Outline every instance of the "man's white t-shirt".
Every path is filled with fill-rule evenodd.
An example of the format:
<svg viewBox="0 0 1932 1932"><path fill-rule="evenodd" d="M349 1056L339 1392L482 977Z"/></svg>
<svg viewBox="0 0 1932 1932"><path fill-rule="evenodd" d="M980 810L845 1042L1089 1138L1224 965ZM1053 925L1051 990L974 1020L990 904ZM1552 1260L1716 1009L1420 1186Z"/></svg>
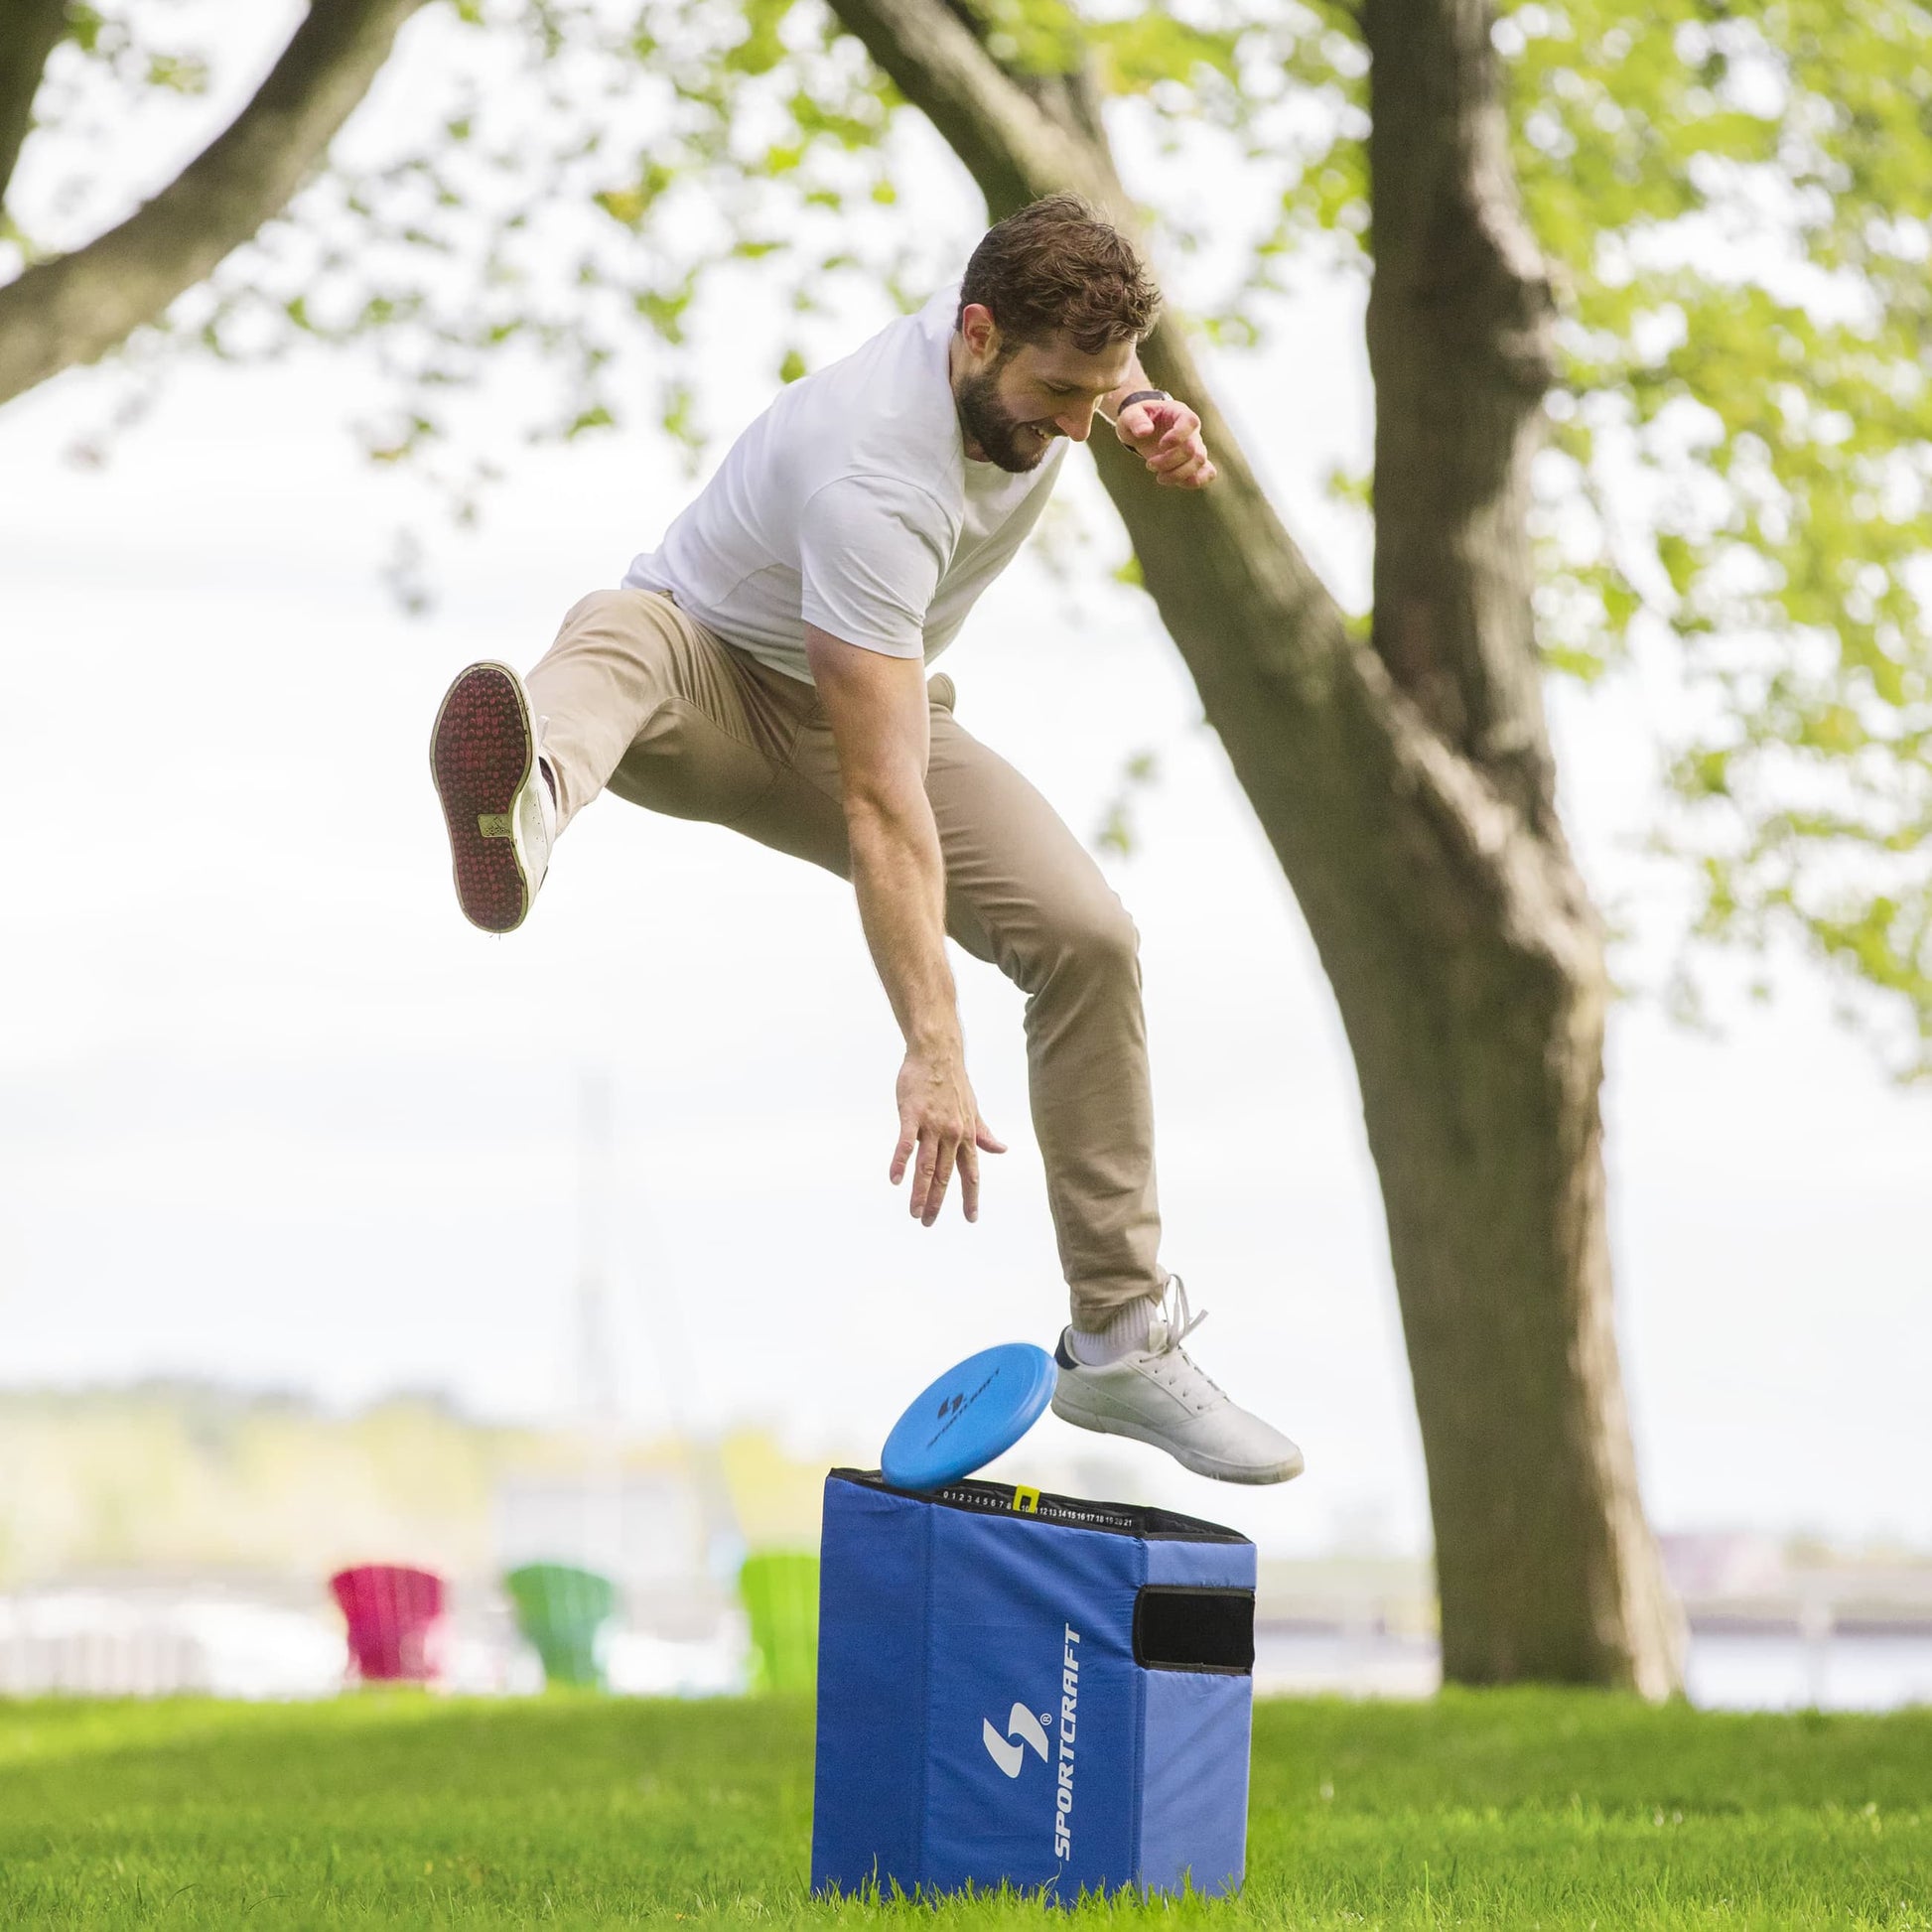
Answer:
<svg viewBox="0 0 1932 1932"><path fill-rule="evenodd" d="M977 598L1014 555L1041 512L1065 454L1058 437L1035 470L1018 475L966 457L947 365L959 292L956 283L935 295L918 313L894 322L845 358L788 385L735 443L717 473L670 526L657 550L636 556L622 582L628 588L670 592L682 609L759 661L794 678L811 681L803 633L807 622L867 650L929 661L953 638Z"/></svg>

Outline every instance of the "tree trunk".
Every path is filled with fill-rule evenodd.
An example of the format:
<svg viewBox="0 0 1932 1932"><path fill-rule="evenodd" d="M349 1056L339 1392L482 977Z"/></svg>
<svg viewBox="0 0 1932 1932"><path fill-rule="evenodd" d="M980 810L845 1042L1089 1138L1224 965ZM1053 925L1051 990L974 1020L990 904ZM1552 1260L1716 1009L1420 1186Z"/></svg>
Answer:
<svg viewBox="0 0 1932 1932"><path fill-rule="evenodd" d="M1538 852L1550 891L1527 930L1488 915L1481 884L1410 864L1391 877L1371 998L1343 997L1371 1144L1380 1173L1429 1469L1448 1675L1465 1683L1534 1678L1630 1684L1660 1694L1676 1680L1675 1637L1658 1563L1641 1511L1613 1332L1599 1104L1607 982L1598 923L1558 822L1532 614L1530 472L1554 353L1549 281L1517 203L1486 0L1368 0L1374 263L1367 338L1377 396L1373 648L1436 733L1485 775Z"/></svg>
<svg viewBox="0 0 1932 1932"><path fill-rule="evenodd" d="M1516 206L1483 10L1469 0L1372 0L1376 262L1370 352L1378 389L1376 625L1360 643L1267 501L1171 322L1142 345L1149 376L1198 409L1221 477L1206 492L1157 489L1136 458L1101 436L1094 454L1159 609L1302 906L1343 1013L1385 1204L1430 1478L1448 1678L1464 1682L1560 1680L1668 1692L1679 1681L1676 1627L1638 1496L1611 1317L1598 1096L1605 995L1600 929L1558 824L1531 618L1526 477L1549 359L1548 290ZM1085 193L1127 227L1135 220L1077 77L1009 75L943 0L833 0L834 10L972 169L996 216L1057 188Z"/></svg>

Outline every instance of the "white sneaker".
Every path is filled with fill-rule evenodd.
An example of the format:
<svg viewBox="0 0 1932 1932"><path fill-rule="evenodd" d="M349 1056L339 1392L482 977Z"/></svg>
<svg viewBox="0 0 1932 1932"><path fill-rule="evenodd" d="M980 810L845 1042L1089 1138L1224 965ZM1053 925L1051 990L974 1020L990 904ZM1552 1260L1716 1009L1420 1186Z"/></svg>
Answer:
<svg viewBox="0 0 1932 1932"><path fill-rule="evenodd" d="M556 834L556 806L539 758L543 719L533 724L527 695L515 671L497 662L480 662L462 671L445 696L432 731L431 767L450 837L456 890L465 916L483 930L506 933L522 923L542 882Z"/></svg>
<svg viewBox="0 0 1932 1932"><path fill-rule="evenodd" d="M1054 1354L1059 1373L1050 1407L1062 1420L1088 1430L1132 1438L1164 1449L1190 1470L1221 1481L1261 1484L1285 1481L1301 1473L1305 1465L1301 1449L1278 1431L1233 1403L1191 1360L1179 1344L1206 1316L1190 1314L1186 1293L1177 1277L1172 1277L1163 1316L1153 1322L1148 1345L1099 1368L1082 1365L1073 1357L1065 1331Z"/></svg>

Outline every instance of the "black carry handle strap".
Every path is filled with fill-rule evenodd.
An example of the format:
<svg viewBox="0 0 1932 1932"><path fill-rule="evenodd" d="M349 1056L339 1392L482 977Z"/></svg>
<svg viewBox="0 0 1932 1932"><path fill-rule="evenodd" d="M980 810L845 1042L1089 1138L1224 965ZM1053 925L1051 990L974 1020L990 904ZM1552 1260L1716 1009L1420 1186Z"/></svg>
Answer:
<svg viewBox="0 0 1932 1932"><path fill-rule="evenodd" d="M1234 1587L1149 1585L1137 1591L1133 1628L1134 1660L1144 1668L1232 1675L1253 1674L1255 1591Z"/></svg>

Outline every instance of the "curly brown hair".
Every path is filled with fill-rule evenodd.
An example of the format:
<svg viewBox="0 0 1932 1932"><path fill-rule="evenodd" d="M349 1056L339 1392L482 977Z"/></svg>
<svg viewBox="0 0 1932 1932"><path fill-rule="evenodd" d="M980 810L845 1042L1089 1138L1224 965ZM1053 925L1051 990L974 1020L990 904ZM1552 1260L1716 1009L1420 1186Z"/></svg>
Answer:
<svg viewBox="0 0 1932 1932"><path fill-rule="evenodd" d="M1141 342L1155 326L1162 297L1131 242L1079 197L1058 193L1031 204L990 228L973 251L962 281L956 328L967 304L981 304L992 313L1003 340L1003 353L1022 344L1041 345L1063 331L1083 353L1097 354L1122 342Z"/></svg>

